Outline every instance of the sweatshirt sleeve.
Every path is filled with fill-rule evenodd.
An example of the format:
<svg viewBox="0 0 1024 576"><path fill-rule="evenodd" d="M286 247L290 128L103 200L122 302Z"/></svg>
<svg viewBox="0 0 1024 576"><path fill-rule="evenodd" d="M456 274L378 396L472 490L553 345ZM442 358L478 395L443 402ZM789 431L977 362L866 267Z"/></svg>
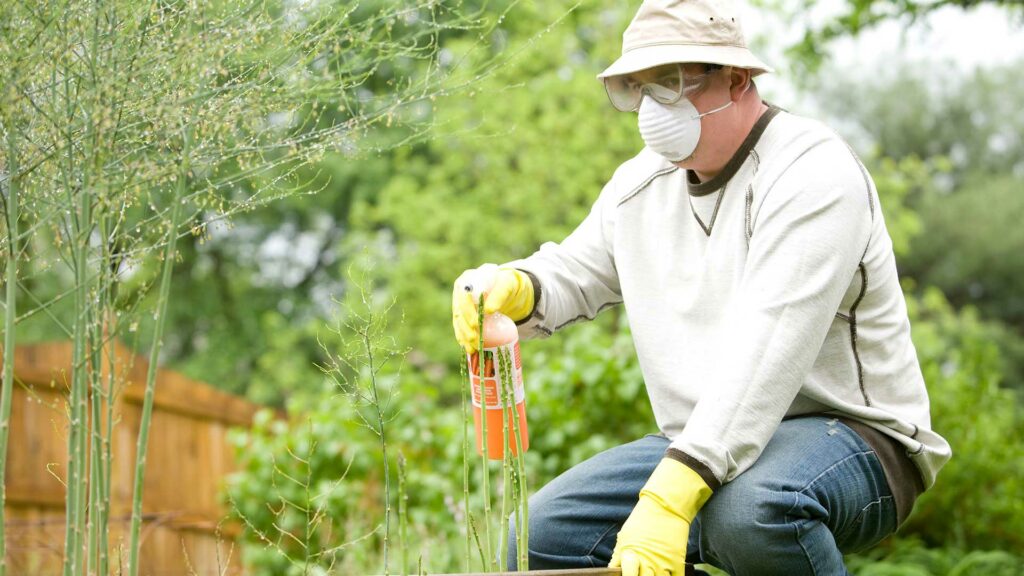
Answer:
<svg viewBox="0 0 1024 576"><path fill-rule="evenodd" d="M594 318L604 308L622 301L612 248L615 209L613 191L615 187L613 178L604 188L585 219L561 243L545 242L532 256L503 264L527 272L534 284L536 305L530 316L518 322L520 338L542 338L575 321Z"/></svg>
<svg viewBox="0 0 1024 576"><path fill-rule="evenodd" d="M872 226L871 188L859 162L843 143L832 140L818 145L796 160L768 190L757 213L739 286L722 331L714 339L716 373L708 383L681 433L671 443L666 455L692 467L714 488L735 478L756 461L800 390L813 365L834 317L865 253Z"/></svg>

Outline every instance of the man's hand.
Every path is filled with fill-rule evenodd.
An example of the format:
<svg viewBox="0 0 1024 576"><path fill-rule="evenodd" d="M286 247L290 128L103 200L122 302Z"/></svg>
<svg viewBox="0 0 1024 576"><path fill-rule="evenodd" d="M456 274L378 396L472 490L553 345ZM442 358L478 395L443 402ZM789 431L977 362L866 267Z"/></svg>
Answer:
<svg viewBox="0 0 1024 576"><path fill-rule="evenodd" d="M452 299L453 326L458 343L470 354L478 347L479 334L477 302L473 293L485 292L484 314L499 312L515 321L525 318L532 312L534 304L534 290L532 282L526 274L518 270L510 268L499 268L493 264L486 264L478 268L465 271L454 283Z"/></svg>
<svg viewBox="0 0 1024 576"><path fill-rule="evenodd" d="M621 567L623 576L683 576L686 550L691 522L699 510L711 495L711 490L701 477L686 465L670 458L663 458L640 493L640 500L618 534L616 546L609 567Z"/></svg>

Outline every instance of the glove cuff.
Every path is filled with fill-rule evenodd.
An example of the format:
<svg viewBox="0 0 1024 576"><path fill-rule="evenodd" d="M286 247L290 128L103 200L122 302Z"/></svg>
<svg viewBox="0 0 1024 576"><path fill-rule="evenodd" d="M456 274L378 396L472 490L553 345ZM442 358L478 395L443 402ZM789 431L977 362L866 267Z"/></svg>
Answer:
<svg viewBox="0 0 1024 576"><path fill-rule="evenodd" d="M662 507L691 523L700 509L712 495L712 490L699 474L687 466L671 458L663 458L654 471L641 491L639 496L655 499Z"/></svg>

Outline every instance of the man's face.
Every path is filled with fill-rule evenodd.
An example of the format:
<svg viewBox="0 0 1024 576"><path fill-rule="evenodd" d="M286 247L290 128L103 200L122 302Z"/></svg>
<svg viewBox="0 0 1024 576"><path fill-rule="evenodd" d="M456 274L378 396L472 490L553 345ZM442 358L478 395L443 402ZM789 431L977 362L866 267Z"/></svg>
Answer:
<svg viewBox="0 0 1024 576"><path fill-rule="evenodd" d="M674 164L686 169L703 170L708 168L705 164L709 158L717 158L720 150L725 144L734 130L737 122L735 107L731 106L718 112L710 114L701 118L701 135L696 148L691 156ZM687 97L701 114L719 108L726 104L733 98L731 67L705 71L705 67L700 64L685 64L684 71L687 77L695 77L706 74L699 88L688 93Z"/></svg>
<svg viewBox="0 0 1024 576"><path fill-rule="evenodd" d="M739 101L749 86L749 72L731 67L710 67L704 64L675 63L649 68L625 75L605 78L605 88L614 107L622 111L640 111L642 134L645 126L651 136L662 141L648 144L676 157L690 148L690 155L673 164L686 169L707 173L716 171L729 155L729 146L742 126L742 116L732 104ZM668 132L658 126L665 122L672 126ZM678 153L671 148L677 143L680 147ZM699 132L690 122L699 122ZM647 117L642 110L646 105ZM679 108L681 99L684 107Z"/></svg>

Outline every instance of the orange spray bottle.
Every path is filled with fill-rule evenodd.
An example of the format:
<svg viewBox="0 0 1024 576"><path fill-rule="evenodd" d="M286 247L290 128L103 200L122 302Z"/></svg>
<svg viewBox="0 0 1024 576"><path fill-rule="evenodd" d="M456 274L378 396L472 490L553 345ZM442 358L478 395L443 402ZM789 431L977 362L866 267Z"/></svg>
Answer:
<svg viewBox="0 0 1024 576"><path fill-rule="evenodd" d="M486 400L481 403L480 362L479 352L468 355L472 396L474 426L478 453L483 455L486 440L488 459L501 460L505 454L505 438L502 427L506 422L509 427L508 439L511 455L518 456L515 433L518 426L519 444L524 452L528 449L529 441L525 405L525 394L518 331L514 321L499 312L484 316L482 329L483 341L483 394ZM496 265L480 267L473 285L467 287L478 303L480 293L486 294L492 285ZM504 381L499 359L508 358L509 367L507 371L508 381ZM510 395L512 399L512 406L505 406L505 400ZM486 438L483 437L483 421L486 417Z"/></svg>

